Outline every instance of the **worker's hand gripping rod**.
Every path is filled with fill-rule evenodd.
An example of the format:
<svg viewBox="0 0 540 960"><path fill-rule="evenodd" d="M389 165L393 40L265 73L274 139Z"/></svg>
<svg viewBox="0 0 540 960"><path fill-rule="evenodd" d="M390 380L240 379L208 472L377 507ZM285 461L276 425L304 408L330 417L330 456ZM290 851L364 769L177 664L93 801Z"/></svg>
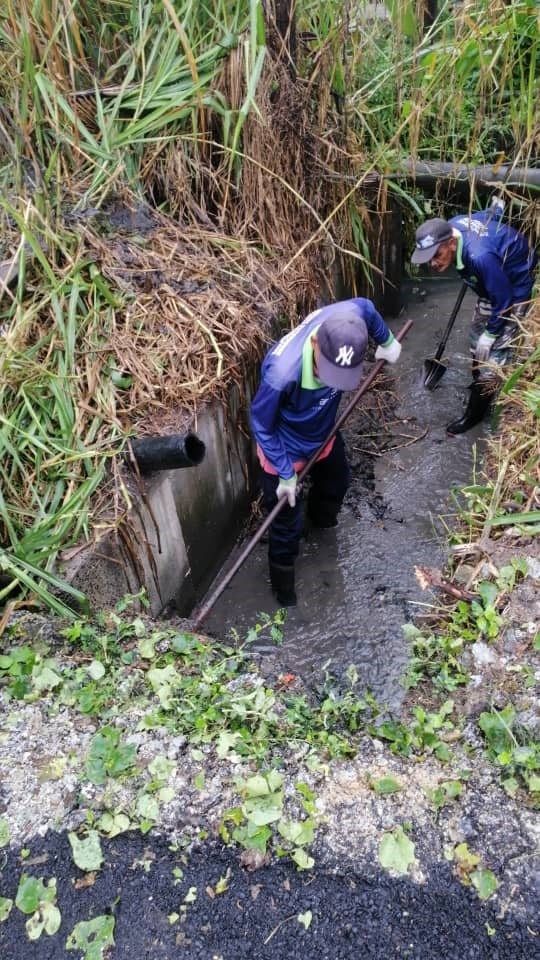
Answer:
<svg viewBox="0 0 540 960"><path fill-rule="evenodd" d="M194 612L193 617L195 628L199 628L208 615L216 602L262 537L274 519L281 510L287 501L287 496L283 495L266 517L257 532L243 549L240 555L229 570L204 603ZM299 492L301 483L309 472L328 443L335 435L350 414L360 398L369 388L382 369L386 361L379 360L359 387L336 420L332 429L298 474L297 492ZM398 341L402 341L411 328L413 321L409 319L395 336Z"/></svg>

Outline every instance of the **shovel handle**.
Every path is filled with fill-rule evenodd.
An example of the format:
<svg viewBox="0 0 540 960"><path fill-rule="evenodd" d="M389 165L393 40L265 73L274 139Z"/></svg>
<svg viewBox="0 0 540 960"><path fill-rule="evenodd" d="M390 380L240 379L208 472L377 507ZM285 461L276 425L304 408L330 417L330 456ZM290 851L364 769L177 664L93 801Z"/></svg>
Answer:
<svg viewBox="0 0 540 960"><path fill-rule="evenodd" d="M450 333L460 309L467 289L467 284L463 282L460 289L455 303L451 313L444 333L436 352L434 358L435 362L439 360L443 353Z"/></svg>

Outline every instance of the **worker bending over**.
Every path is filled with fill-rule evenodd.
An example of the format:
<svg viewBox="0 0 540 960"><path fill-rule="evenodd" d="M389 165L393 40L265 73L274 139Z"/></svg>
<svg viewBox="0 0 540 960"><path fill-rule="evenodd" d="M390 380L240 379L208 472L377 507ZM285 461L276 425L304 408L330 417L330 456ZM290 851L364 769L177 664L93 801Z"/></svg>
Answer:
<svg viewBox="0 0 540 960"><path fill-rule="evenodd" d="M501 222L503 206L501 201L495 200L490 209L457 216L449 220L438 218L428 220L416 230L416 246L411 258L413 264L427 264L440 274L453 264L465 283L474 290L478 297L472 319L470 342L473 381L464 415L447 425L447 432L452 435L463 433L483 419L498 389L501 380L500 369L511 360L511 345L517 334L520 320L524 317L531 300L537 256L524 235Z"/></svg>
<svg viewBox="0 0 540 960"><path fill-rule="evenodd" d="M399 358L401 348L370 300L361 297L333 303L314 311L298 326L272 346L262 364L260 385L251 405L251 422L262 472L263 502L269 512L280 498L286 497L287 502L271 523L269 530L269 570L272 589L279 603L287 607L296 604L294 565L303 528L301 496L297 495L297 474L328 436L335 424L342 392L356 390L361 383L363 363L370 335L378 345L375 357L393 363ZM311 483L307 500L307 513L312 525L323 528L334 527L349 483L349 469L342 436L338 431L326 445L310 471Z"/></svg>

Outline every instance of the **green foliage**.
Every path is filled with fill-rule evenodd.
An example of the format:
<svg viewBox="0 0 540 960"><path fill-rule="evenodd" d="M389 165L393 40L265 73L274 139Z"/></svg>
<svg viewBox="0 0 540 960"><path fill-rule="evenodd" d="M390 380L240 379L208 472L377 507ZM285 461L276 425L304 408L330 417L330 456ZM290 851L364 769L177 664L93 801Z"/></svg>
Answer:
<svg viewBox="0 0 540 960"><path fill-rule="evenodd" d="M306 692L270 686L258 673L249 647L265 631L274 642L280 642L284 611L278 611L273 618L263 614L242 644L210 643L197 635L169 630L148 630L140 616L130 619L110 611L94 620L77 619L62 632L68 647L68 660L49 658L46 644L35 650L25 645L13 647L0 657L0 678L11 695L31 700L51 692L59 702L105 719L115 717L122 704L136 697L155 699L155 712L146 714L144 724L149 727L162 725L188 736L192 744L213 744L219 758L233 755L262 763L284 744L308 745L313 754L331 757L352 755L356 750L348 735L363 728L365 720L377 712L376 703L370 697L360 698L354 693L355 675L349 670L349 685L340 688L329 676L317 698L308 698ZM105 724L93 739L87 762L87 776L96 784L133 769L134 747L121 745L118 727ZM69 659L72 650L85 661L80 667Z"/></svg>
<svg viewBox="0 0 540 960"><path fill-rule="evenodd" d="M488 755L492 761L503 769L503 786L511 793L515 793L520 783L524 784L529 792L536 800L540 799L540 745L517 720L515 709L511 703L499 710L494 709L481 713L478 722L485 739Z"/></svg>
<svg viewBox="0 0 540 960"><path fill-rule="evenodd" d="M0 18L0 46L6 68L0 82L7 123L0 166L0 219L6 252L14 248L15 289L2 299L0 352L0 572L4 573L0 603L32 596L56 613L88 612L86 597L53 572L62 553L90 536L97 493L114 458L122 453L126 437L117 412L118 393L129 388L134 379L117 368L112 341L120 310L126 309L126 290L112 287L97 264L81 253L81 228L68 221L74 207L98 209L108 196L162 192L160 162L150 162L149 153L184 155L187 171L196 168L213 138L222 136L231 171L240 176L243 127L253 108L266 54L261 0L194 10L191 2L158 4L109 0L105 7L84 3L77 6L77 14L51 15L47 5L21 0L16 14ZM245 100L233 108L219 90L220 73L238 47L244 60ZM206 206L214 171L208 177L192 176ZM118 483L119 496L130 506L126 488Z"/></svg>
<svg viewBox="0 0 540 960"><path fill-rule="evenodd" d="M368 708L366 702L359 699L350 688L342 692L326 687L317 705L309 703L305 694L284 690L277 693L254 671L249 652L249 645L265 629L274 640L280 638L283 613L279 611L274 618L264 616L249 633L244 645L236 647L219 644L208 645L199 637L188 634L178 634L171 637L169 651L155 658L154 664L147 674L147 680L158 699L161 709L153 722L166 724L177 731L186 732L193 743L214 743L219 757L234 755L263 762L280 743L307 742L312 748L332 756L350 755L354 750L344 733L359 729L361 716Z"/></svg>
<svg viewBox="0 0 540 960"><path fill-rule="evenodd" d="M391 15L393 26L396 31L406 37L414 38L418 32L418 27L415 3L410 0L387 0L386 5Z"/></svg>
<svg viewBox="0 0 540 960"><path fill-rule="evenodd" d="M482 639L492 641L496 639L504 622L499 610L520 580L528 571L527 560L517 557L498 571L494 581L481 581L474 586L479 598L470 601L460 600L446 613L439 626L438 633L426 633L412 624L404 625L403 630L411 645L411 651L405 684L409 688L417 687L420 683L430 680L435 688L451 692L459 686L468 684L469 676L462 662L462 655L466 645Z"/></svg>
<svg viewBox="0 0 540 960"><path fill-rule="evenodd" d="M115 918L110 915L104 915L93 918L89 921L82 921L76 924L72 932L67 939L65 949L83 951L83 960L103 960L111 947L115 944L114 938Z"/></svg>
<svg viewBox="0 0 540 960"><path fill-rule="evenodd" d="M38 656L31 647L25 646L17 647L7 653L0 655L0 679L8 681L8 685L11 695L16 698L21 699L32 689L31 678L33 667Z"/></svg>
<svg viewBox="0 0 540 960"><path fill-rule="evenodd" d="M25 925L28 938L33 941L38 939L43 932L51 936L58 932L61 922L61 915L56 903L56 879L52 878L45 884L43 879L23 874L19 882L15 903L20 911L30 915Z"/></svg>
<svg viewBox="0 0 540 960"><path fill-rule="evenodd" d="M266 855L270 843L275 844L278 856L290 856L300 870L312 868L314 862L304 848L313 842L315 823L313 816L315 810L313 794L305 784L297 785L302 805L310 815L300 820L287 820L284 815L283 775L274 770L237 781L237 788L243 801L241 807L231 809L224 814L220 828L220 836L227 844L232 839L247 849ZM228 827L229 822L235 825L231 833Z"/></svg>
<svg viewBox="0 0 540 960"><path fill-rule="evenodd" d="M122 745L120 741L120 732L116 729L109 726L104 726L94 735L86 761L86 778L97 785L104 784L108 777L116 777L133 772L136 753L136 747L132 745Z"/></svg>
<svg viewBox="0 0 540 960"><path fill-rule="evenodd" d="M431 633L426 636L422 630L408 623L404 628L407 637L411 642L411 653L408 663L405 685L410 688L416 687L422 682L430 679L436 688L451 692L461 685L468 684L469 676L462 664L460 658L466 638L461 630L456 634L452 626L457 626L454 613L451 626L441 625L439 633ZM468 608L465 612L468 617ZM471 634L468 639L473 639Z"/></svg>
<svg viewBox="0 0 540 960"><path fill-rule="evenodd" d="M386 795L398 792L402 789L401 785L394 777L383 777L378 780L370 782L370 786L374 791L376 793L382 795Z"/></svg>
<svg viewBox="0 0 540 960"><path fill-rule="evenodd" d="M474 886L481 900L487 900L498 888L499 882L494 873L490 870L483 867L480 856L469 849L467 843L463 842L458 844L447 854L448 858L454 861L455 866L454 871L461 882L466 886Z"/></svg>
<svg viewBox="0 0 540 960"><path fill-rule="evenodd" d="M435 808L437 814L450 800L458 799L462 793L462 783L458 780L448 780L443 782L433 790L428 791L428 795Z"/></svg>
<svg viewBox="0 0 540 960"><path fill-rule="evenodd" d="M415 706L412 711L414 718L408 725L405 721L387 720L369 728L371 733L388 741L392 752L407 756L433 754L440 760L445 762L451 759L451 754L445 741L444 736L455 729L455 725L449 718L455 708L452 700L446 700L437 712L428 712L419 706Z"/></svg>
<svg viewBox="0 0 540 960"><path fill-rule="evenodd" d="M9 918L11 911L13 907L13 899L7 898L0 896L0 922L5 922Z"/></svg>
<svg viewBox="0 0 540 960"><path fill-rule="evenodd" d="M379 845L379 858L380 862L385 869L403 876L408 873L409 869L415 862L415 845L407 836L402 826L398 826L392 833L385 833Z"/></svg>
<svg viewBox="0 0 540 960"><path fill-rule="evenodd" d="M69 832L68 837L72 850L74 863L83 871L98 871L103 861L103 855L99 835L96 830L89 830L83 837L79 837L75 832Z"/></svg>

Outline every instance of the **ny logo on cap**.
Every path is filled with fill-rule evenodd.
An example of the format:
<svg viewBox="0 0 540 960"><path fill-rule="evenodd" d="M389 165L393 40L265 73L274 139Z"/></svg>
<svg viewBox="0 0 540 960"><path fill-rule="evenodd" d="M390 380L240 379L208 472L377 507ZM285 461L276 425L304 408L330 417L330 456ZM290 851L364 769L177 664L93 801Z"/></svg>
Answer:
<svg viewBox="0 0 540 960"><path fill-rule="evenodd" d="M425 249L435 244L435 240L432 235L428 235L420 239L417 243L417 247L421 249Z"/></svg>
<svg viewBox="0 0 540 960"><path fill-rule="evenodd" d="M344 345L340 348L335 360L335 364L342 366L351 366L352 361L354 356L354 348L351 346Z"/></svg>

